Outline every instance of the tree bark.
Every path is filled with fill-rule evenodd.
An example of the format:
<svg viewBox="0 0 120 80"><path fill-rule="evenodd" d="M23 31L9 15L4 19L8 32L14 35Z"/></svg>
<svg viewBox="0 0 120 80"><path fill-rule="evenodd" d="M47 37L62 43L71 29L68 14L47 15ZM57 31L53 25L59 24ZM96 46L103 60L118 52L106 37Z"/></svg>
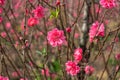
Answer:
<svg viewBox="0 0 120 80"><path fill-rule="evenodd" d="M85 0L84 4L83 15L83 23L81 31L82 34L81 35L79 44L80 43L79 45L81 46L79 47L83 49L83 56L85 54L86 48L87 43L88 39L89 25L89 13L90 15L89 11L90 13L90 8L91 4L90 0ZM80 73L79 72L77 76L78 80L84 80L85 74L84 69L82 69L81 68ZM80 63L84 64L84 60ZM81 66L83 65L79 64L80 67L83 67ZM87 57L89 55L88 53Z"/></svg>

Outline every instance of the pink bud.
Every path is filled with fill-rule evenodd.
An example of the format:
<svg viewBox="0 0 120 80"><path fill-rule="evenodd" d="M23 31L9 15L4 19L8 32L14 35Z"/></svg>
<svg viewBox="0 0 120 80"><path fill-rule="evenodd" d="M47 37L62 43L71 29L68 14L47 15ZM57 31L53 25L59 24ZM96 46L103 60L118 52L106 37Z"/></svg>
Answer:
<svg viewBox="0 0 120 80"><path fill-rule="evenodd" d="M120 53L118 54L115 55L116 60L120 60Z"/></svg>
<svg viewBox="0 0 120 80"><path fill-rule="evenodd" d="M6 32L1 32L1 36L4 38L6 38L7 35Z"/></svg>
<svg viewBox="0 0 120 80"><path fill-rule="evenodd" d="M69 27L67 27L66 30L69 34L71 32L71 28Z"/></svg>

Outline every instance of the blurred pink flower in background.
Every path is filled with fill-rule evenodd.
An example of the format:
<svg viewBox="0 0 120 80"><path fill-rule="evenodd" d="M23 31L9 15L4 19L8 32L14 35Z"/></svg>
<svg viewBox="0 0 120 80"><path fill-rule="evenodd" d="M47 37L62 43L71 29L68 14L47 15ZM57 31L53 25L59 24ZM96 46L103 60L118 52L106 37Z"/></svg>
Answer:
<svg viewBox="0 0 120 80"><path fill-rule="evenodd" d="M119 42L119 37L116 37L115 40L115 42Z"/></svg>
<svg viewBox="0 0 120 80"><path fill-rule="evenodd" d="M50 76L49 69L47 68L48 69L43 70L45 69L42 69L41 74L44 75L46 74L46 76Z"/></svg>
<svg viewBox="0 0 120 80"><path fill-rule="evenodd" d="M20 78L20 80L29 80L26 78Z"/></svg>
<svg viewBox="0 0 120 80"><path fill-rule="evenodd" d="M9 80L9 78L7 77L0 76L0 80Z"/></svg>
<svg viewBox="0 0 120 80"><path fill-rule="evenodd" d="M60 0L57 0L56 2L56 6L59 6L60 4Z"/></svg>
<svg viewBox="0 0 120 80"><path fill-rule="evenodd" d="M98 36L103 37L105 35L104 30L104 24L102 23L101 25L97 20L95 23L94 22L90 28L89 33L89 41L92 42L93 42L94 37Z"/></svg>
<svg viewBox="0 0 120 80"><path fill-rule="evenodd" d="M5 4L5 0L0 0L0 5L4 5Z"/></svg>
<svg viewBox="0 0 120 80"><path fill-rule="evenodd" d="M13 34L15 33L14 29L10 29L10 33Z"/></svg>
<svg viewBox="0 0 120 80"><path fill-rule="evenodd" d="M3 10L4 9L0 8L0 14L2 14Z"/></svg>
<svg viewBox="0 0 120 80"><path fill-rule="evenodd" d="M17 40L14 45L16 48L18 47L19 43Z"/></svg>
<svg viewBox="0 0 120 80"><path fill-rule="evenodd" d="M38 24L38 20L36 18L32 18L32 17L28 19L28 26L30 27L34 26Z"/></svg>
<svg viewBox="0 0 120 80"><path fill-rule="evenodd" d="M66 30L69 34L71 32L71 28L69 27L67 27Z"/></svg>
<svg viewBox="0 0 120 80"><path fill-rule="evenodd" d="M79 33L75 33L74 36L74 38L78 38L79 37Z"/></svg>
<svg viewBox="0 0 120 80"><path fill-rule="evenodd" d="M80 71L80 67L78 66L77 65L75 62L69 61L65 64L67 73L73 76L76 75L78 75L76 74Z"/></svg>
<svg viewBox="0 0 120 80"><path fill-rule="evenodd" d="M29 64L32 68L33 66L33 64L30 60Z"/></svg>
<svg viewBox="0 0 120 80"><path fill-rule="evenodd" d="M48 41L52 47L61 46L63 43L64 45L65 40L66 42L65 38L64 33L62 30L57 30L59 29L56 28L52 29L52 30L48 32L47 37Z"/></svg>
<svg viewBox="0 0 120 80"><path fill-rule="evenodd" d="M40 19L44 17L45 9L44 7L40 6L39 6L34 10L33 11L35 19L36 18L40 18Z"/></svg>
<svg viewBox="0 0 120 80"><path fill-rule="evenodd" d="M85 73L88 75L90 75L94 72L94 68L91 66L87 65L85 68Z"/></svg>
<svg viewBox="0 0 120 80"><path fill-rule="evenodd" d="M116 60L120 60L120 53L118 54L115 55Z"/></svg>
<svg viewBox="0 0 120 80"><path fill-rule="evenodd" d="M18 73L16 72L12 72L12 77L18 77Z"/></svg>
<svg viewBox="0 0 120 80"><path fill-rule="evenodd" d="M116 6L116 0L100 0L100 5L105 8L109 8L108 9L112 8Z"/></svg>
<svg viewBox="0 0 120 80"><path fill-rule="evenodd" d="M20 5L21 7L21 0L18 0L14 6L14 10L15 8L16 10L19 9Z"/></svg>
<svg viewBox="0 0 120 80"><path fill-rule="evenodd" d="M3 18L1 16L0 19L0 24L2 22Z"/></svg>
<svg viewBox="0 0 120 80"><path fill-rule="evenodd" d="M8 22L6 24L6 29L10 29L11 28L11 24L12 23Z"/></svg>
<svg viewBox="0 0 120 80"><path fill-rule="evenodd" d="M1 32L1 36L4 38L6 38L7 35L6 32Z"/></svg>
<svg viewBox="0 0 120 80"><path fill-rule="evenodd" d="M74 55L75 62L77 62L77 63L82 60L82 54L83 50L81 48L77 48L76 50L75 48Z"/></svg>

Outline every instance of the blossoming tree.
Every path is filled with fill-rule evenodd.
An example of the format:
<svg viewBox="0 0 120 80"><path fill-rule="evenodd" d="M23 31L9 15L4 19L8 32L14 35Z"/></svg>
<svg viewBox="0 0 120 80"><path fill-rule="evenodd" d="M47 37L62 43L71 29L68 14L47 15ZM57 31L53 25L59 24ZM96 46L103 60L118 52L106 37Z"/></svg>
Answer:
<svg viewBox="0 0 120 80"><path fill-rule="evenodd" d="M58 80L120 80L120 41L119 43L120 35L120 20L119 22L120 16L120 0L0 0L0 58L0 80Z"/></svg>

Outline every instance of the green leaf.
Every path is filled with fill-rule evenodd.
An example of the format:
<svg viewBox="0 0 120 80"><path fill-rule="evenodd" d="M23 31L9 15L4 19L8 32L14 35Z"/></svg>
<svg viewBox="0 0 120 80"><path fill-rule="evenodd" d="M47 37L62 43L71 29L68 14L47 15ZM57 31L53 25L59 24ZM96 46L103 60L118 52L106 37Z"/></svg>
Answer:
<svg viewBox="0 0 120 80"><path fill-rule="evenodd" d="M58 60L56 60L50 64L49 65L50 72L57 73L55 72L60 72L61 68L61 65Z"/></svg>
<svg viewBox="0 0 120 80"><path fill-rule="evenodd" d="M53 65L55 72L59 72L61 70L61 66L59 62L60 61L55 60L57 61L54 61Z"/></svg>
<svg viewBox="0 0 120 80"><path fill-rule="evenodd" d="M59 9L56 9L56 16L55 17L57 18L59 13Z"/></svg>
<svg viewBox="0 0 120 80"><path fill-rule="evenodd" d="M40 55L46 55L46 48L43 48L42 51L36 50L36 53Z"/></svg>
<svg viewBox="0 0 120 80"><path fill-rule="evenodd" d="M46 54L46 48L43 48L42 53L42 54Z"/></svg>
<svg viewBox="0 0 120 80"><path fill-rule="evenodd" d="M36 71L35 72L36 76L35 80L41 80L41 78L40 74Z"/></svg>
<svg viewBox="0 0 120 80"><path fill-rule="evenodd" d="M36 53L40 55L42 55L42 52L38 50L36 50Z"/></svg>
<svg viewBox="0 0 120 80"><path fill-rule="evenodd" d="M55 18L57 18L59 14L59 9L55 9L57 10L51 10L51 12L50 19Z"/></svg>
<svg viewBox="0 0 120 80"><path fill-rule="evenodd" d="M110 58L108 62L108 64L112 65L113 66L117 65L117 61L114 59Z"/></svg>

